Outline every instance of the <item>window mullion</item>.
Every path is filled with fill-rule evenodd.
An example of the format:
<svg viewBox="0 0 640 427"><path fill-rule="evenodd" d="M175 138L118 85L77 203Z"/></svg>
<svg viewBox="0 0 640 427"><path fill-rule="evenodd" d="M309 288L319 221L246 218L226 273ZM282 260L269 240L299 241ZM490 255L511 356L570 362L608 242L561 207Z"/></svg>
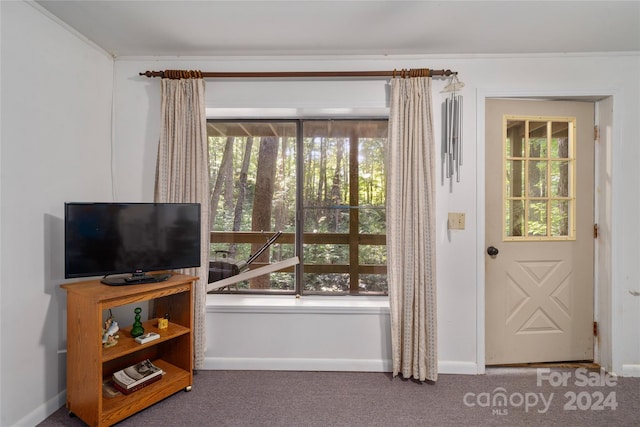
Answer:
<svg viewBox="0 0 640 427"><path fill-rule="evenodd" d="M359 142L359 136L357 130L352 129L349 138L349 194L350 199L349 203L350 207L349 212L350 223L349 228L349 254L350 264L349 268L350 272L350 294L357 294L359 290L359 216L359 164L358 160Z"/></svg>
<svg viewBox="0 0 640 427"><path fill-rule="evenodd" d="M295 242L295 253L299 260L295 268L295 291L296 295L302 295L304 287L304 260L303 245L304 219L303 210L304 170L304 159L303 128L301 120L296 120L296 211Z"/></svg>

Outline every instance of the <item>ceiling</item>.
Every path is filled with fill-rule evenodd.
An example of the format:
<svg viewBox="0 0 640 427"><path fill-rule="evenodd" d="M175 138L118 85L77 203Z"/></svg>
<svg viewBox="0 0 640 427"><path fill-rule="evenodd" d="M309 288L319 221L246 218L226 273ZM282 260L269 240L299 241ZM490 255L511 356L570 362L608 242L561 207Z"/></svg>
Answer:
<svg viewBox="0 0 640 427"><path fill-rule="evenodd" d="M640 1L406 1L398 0L376 1L250 1L238 0L232 1L84 0L80 1L40 0L38 4L114 56L162 56L371 55L488 54L588 52L640 52Z"/></svg>

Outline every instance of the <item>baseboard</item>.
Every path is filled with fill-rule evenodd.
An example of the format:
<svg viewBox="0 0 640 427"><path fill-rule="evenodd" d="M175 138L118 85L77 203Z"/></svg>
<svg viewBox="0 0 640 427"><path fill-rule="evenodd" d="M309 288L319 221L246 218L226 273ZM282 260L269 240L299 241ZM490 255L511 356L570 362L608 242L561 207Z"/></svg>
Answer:
<svg viewBox="0 0 640 427"><path fill-rule="evenodd" d="M211 370L272 370L295 371L346 371L379 372L390 372L392 369L391 361L375 360L349 359L319 359L287 358L239 358L207 357L204 361L204 369Z"/></svg>
<svg viewBox="0 0 640 427"><path fill-rule="evenodd" d="M14 424L13 427L31 427L39 424L52 414L66 404L66 389L38 407L33 411Z"/></svg>
<svg viewBox="0 0 640 427"><path fill-rule="evenodd" d="M478 369L478 364L474 362L445 361L439 361L438 366L438 374L449 374L472 375L477 375L481 373Z"/></svg>
<svg viewBox="0 0 640 427"><path fill-rule="evenodd" d="M336 359L268 358L235 358L207 357L204 361L204 370L271 370L294 371L342 371L365 372L392 372L392 360ZM472 362L457 362L445 361L438 364L438 371L442 374L458 374L473 375L478 374L477 364Z"/></svg>
<svg viewBox="0 0 640 427"><path fill-rule="evenodd" d="M623 364L622 367L622 376L625 377L640 377L640 364Z"/></svg>

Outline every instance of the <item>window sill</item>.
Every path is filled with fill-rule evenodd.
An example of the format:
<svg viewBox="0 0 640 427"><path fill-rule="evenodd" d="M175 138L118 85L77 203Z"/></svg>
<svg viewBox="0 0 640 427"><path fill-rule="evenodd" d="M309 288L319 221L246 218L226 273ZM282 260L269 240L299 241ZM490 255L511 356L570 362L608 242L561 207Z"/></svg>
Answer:
<svg viewBox="0 0 640 427"><path fill-rule="evenodd" d="M299 298L289 295L248 295L226 294L207 294L206 309L207 313L276 313L329 314L389 314L389 301L387 296L374 297L358 296L304 296Z"/></svg>

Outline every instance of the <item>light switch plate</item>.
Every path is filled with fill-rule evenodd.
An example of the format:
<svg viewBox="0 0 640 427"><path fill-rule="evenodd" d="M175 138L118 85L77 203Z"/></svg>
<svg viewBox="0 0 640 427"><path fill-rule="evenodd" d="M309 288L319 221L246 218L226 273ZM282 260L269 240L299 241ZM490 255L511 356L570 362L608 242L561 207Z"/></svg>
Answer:
<svg viewBox="0 0 640 427"><path fill-rule="evenodd" d="M463 213L450 212L448 215L448 229L456 229L461 230L465 229L465 214Z"/></svg>

